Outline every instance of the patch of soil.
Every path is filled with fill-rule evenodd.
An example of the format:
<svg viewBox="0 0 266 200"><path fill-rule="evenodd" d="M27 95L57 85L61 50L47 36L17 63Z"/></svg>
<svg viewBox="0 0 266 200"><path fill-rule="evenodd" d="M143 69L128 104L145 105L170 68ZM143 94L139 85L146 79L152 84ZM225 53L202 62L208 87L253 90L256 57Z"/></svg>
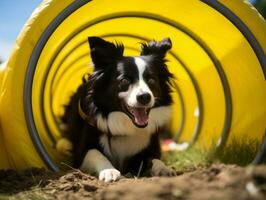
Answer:
<svg viewBox="0 0 266 200"><path fill-rule="evenodd" d="M12 170L0 171L0 199L61 199L81 199L112 200L123 199L127 200L140 199L150 200L171 199L214 199L223 200L236 199L240 200L253 199L266 199L266 166L248 167L245 168L233 165L215 164L207 168L198 168L193 171L185 173L175 177L128 178L123 178L116 182L112 183L106 183L99 181L94 177L83 173L79 171L71 171L63 173L55 173L41 169L32 169L19 173Z"/></svg>

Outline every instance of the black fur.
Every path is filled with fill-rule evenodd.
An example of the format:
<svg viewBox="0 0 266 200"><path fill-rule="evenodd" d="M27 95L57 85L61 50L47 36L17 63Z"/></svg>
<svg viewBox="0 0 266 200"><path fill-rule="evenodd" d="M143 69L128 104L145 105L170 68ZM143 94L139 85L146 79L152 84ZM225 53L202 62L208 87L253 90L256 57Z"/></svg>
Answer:
<svg viewBox="0 0 266 200"><path fill-rule="evenodd" d="M110 112L117 111L124 112L121 101L118 97L118 93L127 89L127 82L120 80L126 77L132 84L138 80L135 69L133 58L123 56L124 47L120 44L114 44L97 37L89 37L90 52L94 67L94 72L90 75L88 79L83 78L83 82L71 99L69 105L66 106L65 114L62 119L68 128L64 134L73 144L73 163L74 167L80 167L85 155L89 149L97 149L108 158L99 142L100 138L103 134L108 134L109 138L122 137L127 136L112 136L112 133L102 133L95 125L87 123L80 115L78 111L78 107L79 101L83 111L93 122L97 114L101 114L106 118ZM165 39L160 42L153 41L147 44L142 44L141 57L147 62L149 66L145 72L144 76L148 81L151 77L156 80L150 86L151 90L157 98L154 107L171 105L172 101L170 94L170 80L174 76L168 71L164 58L166 53L172 46L170 39ZM140 164L143 160L143 173L149 166L149 162L155 158L160 158L161 152L159 142L159 129L156 133L152 134L149 144L146 148L136 154L125 160L122 166L114 162L111 164L123 173L131 172L137 174Z"/></svg>

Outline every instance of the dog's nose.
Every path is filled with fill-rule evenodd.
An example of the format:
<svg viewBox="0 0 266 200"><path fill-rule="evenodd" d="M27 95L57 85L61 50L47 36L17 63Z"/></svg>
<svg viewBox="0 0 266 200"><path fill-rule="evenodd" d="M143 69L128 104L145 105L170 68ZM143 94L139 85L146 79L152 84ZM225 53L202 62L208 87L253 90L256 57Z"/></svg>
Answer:
<svg viewBox="0 0 266 200"><path fill-rule="evenodd" d="M151 95L148 93L143 93L138 95L137 96L137 100L140 104L144 105L148 104L151 100Z"/></svg>

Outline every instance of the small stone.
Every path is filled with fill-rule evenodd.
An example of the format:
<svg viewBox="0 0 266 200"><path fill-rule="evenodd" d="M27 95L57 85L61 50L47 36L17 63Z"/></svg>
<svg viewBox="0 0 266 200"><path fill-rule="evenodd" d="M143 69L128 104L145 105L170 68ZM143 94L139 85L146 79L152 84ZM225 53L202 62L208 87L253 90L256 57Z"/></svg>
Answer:
<svg viewBox="0 0 266 200"><path fill-rule="evenodd" d="M89 184L85 184L83 185L84 189L85 190L89 192L93 192L97 190L98 188L95 186Z"/></svg>
<svg viewBox="0 0 266 200"><path fill-rule="evenodd" d="M173 191L171 192L173 196L179 198L177 197L182 197L183 193L182 191L178 189L173 189L175 190L171 190Z"/></svg>

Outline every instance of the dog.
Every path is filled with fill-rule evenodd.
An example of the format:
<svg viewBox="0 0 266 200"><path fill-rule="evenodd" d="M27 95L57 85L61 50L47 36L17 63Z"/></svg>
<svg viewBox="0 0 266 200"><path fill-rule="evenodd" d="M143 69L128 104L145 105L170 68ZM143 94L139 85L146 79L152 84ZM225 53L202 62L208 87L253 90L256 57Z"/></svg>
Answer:
<svg viewBox="0 0 266 200"><path fill-rule="evenodd" d="M171 40L168 37L160 41L152 41L148 43L141 43L141 49L140 56L133 57L123 56L124 48L123 44L109 42L99 37L88 37L89 48L94 70L92 74L85 78L75 94L71 98L70 102L66 107L64 116L62 118L63 123L66 127L62 138L57 144L57 149L62 152L71 152L74 167L79 167L83 172L96 175L101 180L108 182L118 180L121 175L126 173L156 176L175 176L175 171L164 164L160 159L161 154L159 137L160 133L168 123L171 117L171 106L172 102L171 93L171 81L174 77L167 68L165 56L167 52L172 46Z"/></svg>

